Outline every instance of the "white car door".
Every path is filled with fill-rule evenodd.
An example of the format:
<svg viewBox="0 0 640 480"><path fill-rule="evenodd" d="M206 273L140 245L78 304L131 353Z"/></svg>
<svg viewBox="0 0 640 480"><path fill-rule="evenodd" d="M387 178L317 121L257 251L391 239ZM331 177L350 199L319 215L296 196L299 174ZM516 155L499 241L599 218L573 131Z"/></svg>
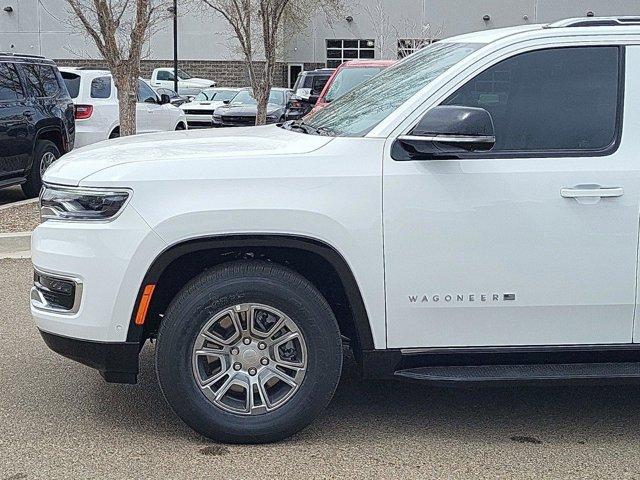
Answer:
<svg viewBox="0 0 640 480"><path fill-rule="evenodd" d="M162 116L160 111L163 106L159 104L159 100L158 96L152 88L143 81L139 79L138 84L137 122L138 133L144 133L157 132L162 130L161 126L162 122Z"/></svg>
<svg viewBox="0 0 640 480"><path fill-rule="evenodd" d="M638 162L639 136L628 127L622 135L622 117L628 126L640 125L640 91L636 79L640 74L640 47L627 48L626 76L635 80L624 86L625 67L623 46L596 46L544 49L518 54L494 64L446 96L442 104L483 108L493 116L496 142L492 150L425 157L410 151L411 161L395 161L393 148L409 149L395 138L389 138L384 161L384 232L388 348L428 347L598 344L628 343L632 341L637 263L640 166Z"/></svg>
<svg viewBox="0 0 640 480"><path fill-rule="evenodd" d="M170 88L170 89L174 88L174 77L172 73L165 70L161 70L156 73L156 78L152 80L152 85L157 88Z"/></svg>

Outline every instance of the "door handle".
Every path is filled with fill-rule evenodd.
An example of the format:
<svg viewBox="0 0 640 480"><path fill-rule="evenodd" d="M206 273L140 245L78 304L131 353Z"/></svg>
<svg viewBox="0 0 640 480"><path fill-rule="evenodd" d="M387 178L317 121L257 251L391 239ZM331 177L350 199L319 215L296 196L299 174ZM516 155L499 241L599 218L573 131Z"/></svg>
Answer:
<svg viewBox="0 0 640 480"><path fill-rule="evenodd" d="M29 118L35 115L35 110L25 110L23 113L24 116Z"/></svg>
<svg viewBox="0 0 640 480"><path fill-rule="evenodd" d="M581 185L574 187L569 187L561 188L560 193L563 198L604 198L619 197L623 195L624 191L622 187L602 187L598 185Z"/></svg>

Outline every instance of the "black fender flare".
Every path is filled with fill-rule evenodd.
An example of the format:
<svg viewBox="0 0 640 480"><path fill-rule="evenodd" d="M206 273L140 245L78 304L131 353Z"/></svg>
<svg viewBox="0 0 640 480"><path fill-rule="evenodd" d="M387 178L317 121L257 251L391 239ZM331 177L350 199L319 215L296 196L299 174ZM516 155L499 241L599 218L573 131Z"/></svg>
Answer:
<svg viewBox="0 0 640 480"><path fill-rule="evenodd" d="M149 268L138 291L134 309L131 315L127 338L127 342L140 342L143 338L144 327L135 324L135 317L146 285L156 284L167 267L177 259L184 255L203 250L271 247L296 249L312 253L321 257L331 265L337 273L342 283L351 307L358 344L361 350L371 350L375 349L369 319L359 287L351 269L343 256L335 249L327 243L311 238L298 236L273 234L257 235L243 235L216 236L189 240L170 246L158 255Z"/></svg>

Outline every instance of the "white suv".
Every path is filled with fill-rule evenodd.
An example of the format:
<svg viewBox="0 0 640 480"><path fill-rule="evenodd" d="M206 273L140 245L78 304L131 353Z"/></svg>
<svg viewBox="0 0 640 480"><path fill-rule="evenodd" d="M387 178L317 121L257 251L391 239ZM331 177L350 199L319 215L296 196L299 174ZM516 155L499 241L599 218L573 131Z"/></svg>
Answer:
<svg viewBox="0 0 640 480"><path fill-rule="evenodd" d="M487 31L439 41L403 60L309 118L276 126L187 132L170 138L154 135L124 139L63 157L47 171L41 201L43 223L32 235L36 279L31 298L32 313L45 341L53 350L100 370L107 381L136 382L140 345L157 338L156 365L160 385L173 411L200 433L223 442L264 442L285 438L311 422L330 401L341 374L344 342L350 346L365 376L457 384L527 381L640 380L640 324L637 320L640 189L640 19L597 18Z"/></svg>
<svg viewBox="0 0 640 480"><path fill-rule="evenodd" d="M60 70L76 108L76 148L119 136L119 110L117 92L109 71L62 67ZM137 118L137 133L146 133L179 130L185 130L187 126L186 116L183 111L170 103L170 99L157 94L144 80L140 79L138 83L138 101L136 110Z"/></svg>

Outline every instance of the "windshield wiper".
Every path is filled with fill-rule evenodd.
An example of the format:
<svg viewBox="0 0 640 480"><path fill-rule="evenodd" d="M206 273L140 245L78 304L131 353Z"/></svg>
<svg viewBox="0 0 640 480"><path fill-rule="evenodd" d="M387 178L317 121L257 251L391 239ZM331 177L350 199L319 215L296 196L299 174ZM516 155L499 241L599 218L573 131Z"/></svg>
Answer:
<svg viewBox="0 0 640 480"><path fill-rule="evenodd" d="M296 130L301 131L306 134L316 135L323 136L333 136L333 134L330 130L323 128L318 128L308 124L301 120L292 120L294 121L285 122L282 127L289 130Z"/></svg>

